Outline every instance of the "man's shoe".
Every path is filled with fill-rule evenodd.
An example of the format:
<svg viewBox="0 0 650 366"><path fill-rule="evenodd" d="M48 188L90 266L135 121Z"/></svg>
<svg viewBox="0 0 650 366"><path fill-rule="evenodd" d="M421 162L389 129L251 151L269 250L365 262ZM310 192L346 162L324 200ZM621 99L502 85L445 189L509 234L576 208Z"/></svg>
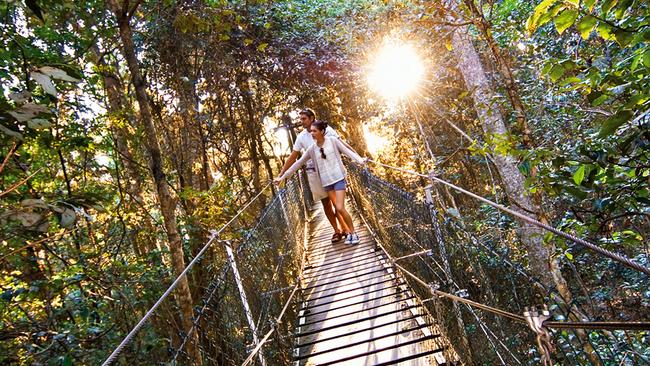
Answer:
<svg viewBox="0 0 650 366"><path fill-rule="evenodd" d="M349 235L350 239L350 244L357 244L361 241L356 233L352 233Z"/></svg>
<svg viewBox="0 0 650 366"><path fill-rule="evenodd" d="M351 234L347 234L346 239L344 243L345 244L352 244L352 235L354 234L349 233Z"/></svg>

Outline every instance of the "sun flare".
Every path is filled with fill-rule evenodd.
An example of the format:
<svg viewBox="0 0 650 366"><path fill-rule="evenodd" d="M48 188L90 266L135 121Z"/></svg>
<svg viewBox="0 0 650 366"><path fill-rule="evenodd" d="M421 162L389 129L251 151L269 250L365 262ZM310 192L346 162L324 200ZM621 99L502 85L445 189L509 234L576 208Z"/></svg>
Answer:
<svg viewBox="0 0 650 366"><path fill-rule="evenodd" d="M363 125L363 130L366 143L368 150L371 155L375 156L382 153L386 149L390 146L390 142L388 138L374 131L367 125Z"/></svg>
<svg viewBox="0 0 650 366"><path fill-rule="evenodd" d="M392 100L404 97L415 90L423 76L424 70L420 57L411 46L394 42L387 42L379 52L375 58L371 66L367 77L370 88L387 99Z"/></svg>

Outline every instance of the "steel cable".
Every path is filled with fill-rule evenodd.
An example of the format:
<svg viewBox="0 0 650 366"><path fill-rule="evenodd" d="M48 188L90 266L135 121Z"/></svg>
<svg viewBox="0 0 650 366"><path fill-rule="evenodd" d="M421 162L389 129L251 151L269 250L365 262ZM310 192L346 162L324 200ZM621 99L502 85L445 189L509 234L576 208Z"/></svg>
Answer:
<svg viewBox="0 0 650 366"><path fill-rule="evenodd" d="M404 273L429 290L432 294L442 297L493 313L494 314L527 324L526 318L523 316L454 295L434 288L428 283L406 269L395 261L382 245L378 242L378 244L386 254L395 267L399 268ZM618 330L638 330L636 331L650 330L650 322L624 322L620 321L604 322L570 322L546 321L542 324L550 328L561 329L595 329ZM470 195L496 207L499 206L507 212L511 210L479 196L455 186L440 179L436 180L462 192ZM395 167L369 160L376 164L419 176L430 177L425 175ZM370 228L363 215L362 219L368 228L372 236L378 240L377 236ZM513 211L514 214L521 215ZM562 232L559 233L570 235ZM544 225L540 222L537 223ZM536 221L534 219L529 220Z"/></svg>
<svg viewBox="0 0 650 366"><path fill-rule="evenodd" d="M147 312L121 342L111 354L104 362L101 366L107 366L113 363L123 349L139 331L153 314L155 311L176 287L187 273L201 257L204 253L220 234L232 223L254 202L272 185L269 182L262 190L241 209L225 224L217 231L214 231L208 241L199 252L185 268L176 278L165 292L160 297L156 302Z"/></svg>
<svg viewBox="0 0 650 366"><path fill-rule="evenodd" d="M534 225L577 243L613 260L617 261L630 268L635 269L650 276L650 269L643 266L621 255L600 247L595 244L562 231L541 222L535 219L515 211L509 208L478 195L432 175L427 175L381 163L373 160L367 160L377 165L406 173L430 179L445 185L459 192L466 194L504 212L508 213Z"/></svg>

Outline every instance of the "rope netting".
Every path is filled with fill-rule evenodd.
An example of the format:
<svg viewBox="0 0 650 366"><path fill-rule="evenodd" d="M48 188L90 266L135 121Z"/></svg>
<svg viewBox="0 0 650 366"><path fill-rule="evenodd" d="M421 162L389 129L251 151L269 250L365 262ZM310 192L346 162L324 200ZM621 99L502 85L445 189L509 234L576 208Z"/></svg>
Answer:
<svg viewBox="0 0 650 366"><path fill-rule="evenodd" d="M179 310L176 301L169 297L182 274L119 345L105 363L126 363L130 352L149 352L151 362L170 365L241 365L256 347L260 349L255 355L255 363L265 365L286 364L290 362L293 344L290 333L296 318L294 302L304 251L304 231L309 209L313 204L306 177L300 172L287 182L286 187L278 192L261 212L254 224L245 229L223 230L231 224L242 224L236 221L238 214L220 230L212 233L212 237L186 269L192 294L202 294L194 298L192 328L183 332L168 332L166 356L157 349L143 350L140 345L145 337L157 337L167 329L180 329Z"/></svg>
<svg viewBox="0 0 650 366"><path fill-rule="evenodd" d="M572 301L565 301L556 289L544 284L527 269L527 256L514 233L516 221L485 204L461 213L456 208L444 207L443 200L426 200L437 195L437 184L428 185L414 195L373 175L367 170L350 165L348 170L352 195L360 213L371 229L440 326L443 333L452 343L465 364L527 365L552 362L569 365L650 365L650 333L647 328L648 323L608 323L599 325L594 321L613 319L634 320L630 314L621 314L616 302L647 304L649 283L647 275L629 269L621 264L587 251L576 251L575 263L599 261L617 273L623 273L617 285L630 288L625 298L596 299L597 293L614 284L608 278L602 287L586 287L574 268L562 268L573 295ZM526 312L528 307L543 304L548 306L550 318L547 323L551 342L546 342L543 334L532 331L526 320L543 322L543 310ZM635 328L640 330L612 330L617 326ZM567 321L581 322L573 327L565 327ZM607 319L601 319L589 314L608 314ZM591 325L595 329L574 329Z"/></svg>

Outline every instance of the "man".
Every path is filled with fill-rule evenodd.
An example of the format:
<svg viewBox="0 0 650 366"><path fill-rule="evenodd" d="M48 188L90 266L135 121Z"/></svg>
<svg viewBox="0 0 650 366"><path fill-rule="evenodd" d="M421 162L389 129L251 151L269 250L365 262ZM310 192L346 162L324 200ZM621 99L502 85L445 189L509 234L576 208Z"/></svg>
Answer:
<svg viewBox="0 0 650 366"><path fill-rule="evenodd" d="M307 175L312 195L314 200L320 200L323 206L325 214L335 232L332 238L332 243L337 242L345 238L350 229L347 227L343 218L336 214L333 205L324 189L318 176L313 161L307 161L306 166ZM300 154L309 148L314 142L310 132L311 125L316 119L315 113L311 108L307 108L299 112L299 116L303 129L298 135L294 144L292 152L280 171L279 176L283 175L286 170L294 164ZM328 126L325 132L326 136L339 137L335 130Z"/></svg>

